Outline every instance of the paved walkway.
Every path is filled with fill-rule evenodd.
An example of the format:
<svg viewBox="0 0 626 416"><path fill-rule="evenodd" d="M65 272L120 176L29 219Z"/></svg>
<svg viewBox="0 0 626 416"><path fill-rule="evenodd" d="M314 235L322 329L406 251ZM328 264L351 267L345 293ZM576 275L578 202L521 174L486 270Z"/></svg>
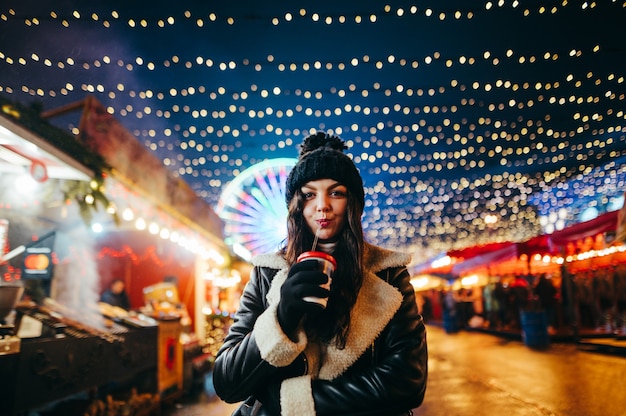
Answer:
<svg viewBox="0 0 626 416"><path fill-rule="evenodd" d="M441 327L428 325L429 358L429 382L424 404L413 412L417 416L482 416L486 415L525 416L549 415L560 416L626 416L626 392L623 387L626 376L626 360L623 356L586 351L575 343L551 343L547 348L539 350L527 347L522 341L480 332L463 330L449 335ZM206 391L194 397L189 397L177 405L164 409L163 416L229 416L235 406L223 403L211 393L209 379Z"/></svg>

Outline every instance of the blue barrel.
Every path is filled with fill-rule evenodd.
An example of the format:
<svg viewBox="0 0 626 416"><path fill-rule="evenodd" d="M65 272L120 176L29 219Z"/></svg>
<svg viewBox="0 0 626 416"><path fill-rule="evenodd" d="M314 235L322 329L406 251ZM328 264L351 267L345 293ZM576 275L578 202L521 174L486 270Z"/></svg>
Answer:
<svg viewBox="0 0 626 416"><path fill-rule="evenodd" d="M451 311L444 310L443 313L443 326L446 333L455 333L459 331L459 327L457 319L456 314L452 313L449 312Z"/></svg>
<svg viewBox="0 0 626 416"><path fill-rule="evenodd" d="M549 346L550 342L548 331L547 317L544 311L521 311L521 315L522 338L525 344L530 347L543 348Z"/></svg>

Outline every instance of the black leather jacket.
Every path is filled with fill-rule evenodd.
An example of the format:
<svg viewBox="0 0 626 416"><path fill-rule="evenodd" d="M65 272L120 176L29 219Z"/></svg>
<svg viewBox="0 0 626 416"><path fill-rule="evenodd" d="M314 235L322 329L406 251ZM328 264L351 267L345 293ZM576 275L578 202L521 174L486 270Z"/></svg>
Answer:
<svg viewBox="0 0 626 416"><path fill-rule="evenodd" d="M345 348L341 350L333 346L324 347L307 342L305 332L301 331L298 341L291 341L281 330L276 318L276 308L280 295L280 286L286 277L288 266L281 256L271 255L255 259L255 268L241 298L234 322L216 359L213 376L216 392L224 401L232 403L248 400L248 405L260 400L255 415L268 415L371 415L381 416L404 415L422 403L426 388L427 372L427 356L426 333L422 318L418 313L414 292L405 266L409 258L402 254L367 245L364 255L366 270L362 287L351 315L351 329Z"/></svg>

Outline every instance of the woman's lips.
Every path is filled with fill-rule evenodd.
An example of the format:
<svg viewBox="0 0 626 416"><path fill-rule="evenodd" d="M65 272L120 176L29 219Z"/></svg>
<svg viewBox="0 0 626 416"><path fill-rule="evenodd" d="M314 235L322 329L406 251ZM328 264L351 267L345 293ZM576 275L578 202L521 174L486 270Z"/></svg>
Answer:
<svg viewBox="0 0 626 416"><path fill-rule="evenodd" d="M328 226L330 224L330 220L324 219L320 220L318 220L316 221L320 227L320 228L324 228Z"/></svg>

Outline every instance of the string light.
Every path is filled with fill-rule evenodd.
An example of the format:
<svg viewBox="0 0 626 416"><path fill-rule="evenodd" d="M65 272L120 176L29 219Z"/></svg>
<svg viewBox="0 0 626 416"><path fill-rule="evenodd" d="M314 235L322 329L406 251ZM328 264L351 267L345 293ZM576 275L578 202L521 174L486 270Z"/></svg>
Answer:
<svg viewBox="0 0 626 416"><path fill-rule="evenodd" d="M159 155L167 167L190 182L199 195L216 205L221 189L246 168L270 158L296 156L293 146L313 127L342 133L350 142L350 154L363 173L368 200L363 225L368 239L394 248L412 247L425 254L495 240L522 240L540 233L550 212L568 207L568 216L559 216L559 228L577 219L583 208L576 200L582 194L602 211L623 188L625 171L621 168L626 130L624 75L614 68L598 64L611 58L612 38L573 39L558 46L556 42L493 44L447 48L416 43L413 49L358 47L352 53L332 56L315 49L296 56L271 43L263 53L242 47L241 53L223 54L210 48L201 51L168 47L135 52L96 49L79 55L63 48L38 50L35 43L17 53L8 46L0 48L0 65L15 71L42 71L45 75L13 82L0 76L0 92L16 98L25 96L57 103L80 99L92 93L147 147ZM220 30L226 38L234 40L235 32L260 23L276 35L289 28L306 26L310 30L345 30L359 33L384 30L386 25L443 28L454 33L487 21L498 22L505 13L513 19L541 18L548 25L565 11L584 17L604 6L618 15L624 7L570 2L524 6L518 2L490 1L478 6L449 7L441 6L393 5L330 13L315 5L298 9L278 8L253 15L224 13L216 6L207 7L156 9L147 16L121 9L92 11L83 7L39 13L8 8L0 14L0 24L22 25L22 33L38 34L45 25L67 36L87 26L113 38L119 30L132 37L147 34L174 38L184 32L194 35ZM149 231L173 239L169 224L157 224ZM231 79L254 79L247 87ZM486 212L499 220L486 225ZM143 78L152 80L149 88L136 81ZM316 87L303 81L324 80ZM398 30L398 43L404 42L404 32ZM78 126L69 122L70 131L78 132ZM181 244L189 245L189 239L180 238ZM152 221L144 217L144 228Z"/></svg>
<svg viewBox="0 0 626 416"><path fill-rule="evenodd" d="M407 9L400 7L396 8L386 5L383 11L352 15L350 20L344 14L320 13L301 9L298 13L290 11L283 13L282 17L265 15L256 15L252 17L243 15L225 16L219 19L215 13L210 12L204 16L199 16L194 12L186 10L182 13L184 19L194 22L200 27L207 23L232 25L236 22L244 22L253 19L259 19L275 26L282 24L296 24L301 23L300 19L327 25L331 25L335 22L342 24L352 20L357 23L366 22L374 23L381 18L401 18L405 16L411 16L431 18L439 20L445 20L447 16L454 16L457 21L463 18L470 20L478 15L496 12L505 5L505 1L500 1L495 8L492 2L486 2L485 7L474 10L463 10L447 8L439 8L435 10L431 8L421 9L417 5L412 5ZM175 26L177 19L173 16L163 16L154 18L126 18L117 11L111 11L109 14L114 22L125 21L127 26L132 29L139 29L155 25L162 28ZM75 9L71 14L72 22L89 21L98 22L102 18L96 13L82 13ZM51 11L48 16L54 21L59 21L64 28L70 27L70 17ZM533 14L543 14L548 13L547 7L539 4L536 9L524 9L520 12L525 16ZM554 14L567 8L576 7L568 2L553 6L549 9L549 13ZM47 16L26 18L23 23L28 26L39 25L40 20L48 20ZM18 17L14 9L9 9L7 13L0 14L0 19L5 20ZM581 5L580 10L590 10L596 8L596 2L589 3L585 2ZM110 20L102 20L104 27L110 28ZM518 9L519 3L516 1L512 1L512 9Z"/></svg>

